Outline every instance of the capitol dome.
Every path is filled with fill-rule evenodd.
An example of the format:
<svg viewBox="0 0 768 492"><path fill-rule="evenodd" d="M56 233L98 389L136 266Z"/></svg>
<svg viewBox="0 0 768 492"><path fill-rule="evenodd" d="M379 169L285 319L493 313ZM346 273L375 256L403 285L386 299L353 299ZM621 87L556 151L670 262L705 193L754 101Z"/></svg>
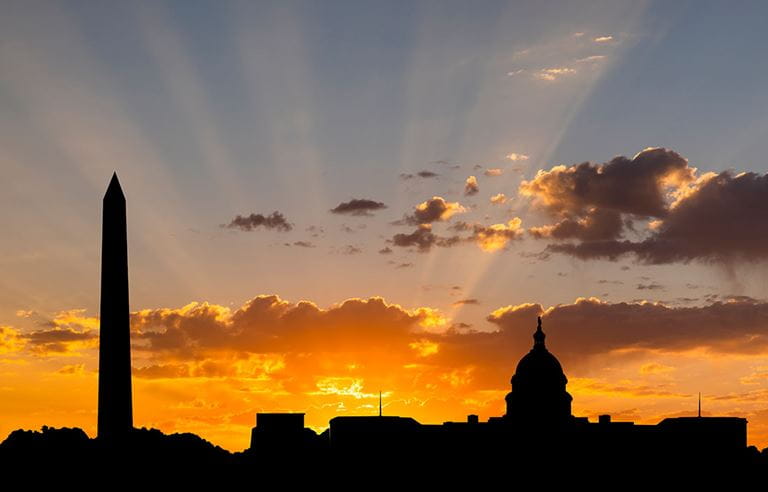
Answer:
<svg viewBox="0 0 768 492"><path fill-rule="evenodd" d="M512 390L506 397L507 409L506 417L517 422L526 423L540 422L554 425L571 421L571 395L566 391L567 379L558 360L545 346L545 336L541 324L541 317L539 317L537 329L533 336L534 340L533 348L519 361L514 375L511 380Z"/></svg>

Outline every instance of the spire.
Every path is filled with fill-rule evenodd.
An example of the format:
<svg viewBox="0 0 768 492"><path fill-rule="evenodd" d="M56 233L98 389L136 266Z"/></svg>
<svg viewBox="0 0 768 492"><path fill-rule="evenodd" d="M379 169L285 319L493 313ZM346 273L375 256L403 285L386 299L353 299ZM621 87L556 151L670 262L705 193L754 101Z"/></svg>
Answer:
<svg viewBox="0 0 768 492"><path fill-rule="evenodd" d="M701 418L701 392L699 392L698 395L698 417Z"/></svg>
<svg viewBox="0 0 768 492"><path fill-rule="evenodd" d="M118 199L124 201L125 199L119 180L115 171L113 174L104 197L105 201L114 199Z"/></svg>
<svg viewBox="0 0 768 492"><path fill-rule="evenodd" d="M534 348L539 347L545 348L545 338L546 336L542 330L542 319L540 315L538 318L538 324L537 329L533 336L534 340Z"/></svg>

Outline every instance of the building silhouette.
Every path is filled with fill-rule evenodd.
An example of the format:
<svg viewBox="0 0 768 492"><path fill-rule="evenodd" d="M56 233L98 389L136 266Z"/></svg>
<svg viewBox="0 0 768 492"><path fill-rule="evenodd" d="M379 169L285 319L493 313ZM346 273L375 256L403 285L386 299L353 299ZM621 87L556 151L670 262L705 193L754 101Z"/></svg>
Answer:
<svg viewBox="0 0 768 492"><path fill-rule="evenodd" d="M567 425L571 418L571 406L572 396L566 391L567 379L559 362L555 356L548 351L545 345L545 335L542 329L541 318L539 316L537 329L533 336L534 340L533 348L519 362L514 375L511 380L512 390L505 398L507 410L505 417L511 421L518 421L530 424L543 423L551 425Z"/></svg>
<svg viewBox="0 0 768 492"><path fill-rule="evenodd" d="M250 454L268 457L270 449L293 449L299 454L323 450L333 461L400 464L429 461L460 466L512 466L516 468L549 466L588 467L597 463L614 471L630 464L650 464L669 471L699 467L704 465L733 466L743 462L747 446L747 419L735 417L700 417L666 418L654 426L612 421L610 415L601 415L596 423L571 414L571 395L566 391L567 379L558 360L545 346L545 336L539 316L532 349L519 362L511 380L512 390L506 397L507 413L481 423L476 415L468 415L466 422L445 422L441 424L422 424L410 417L388 416L339 416L330 420L328 429L310 441L300 430L303 414L257 414L257 426L253 429Z"/></svg>
<svg viewBox="0 0 768 492"><path fill-rule="evenodd" d="M103 200L102 252L100 312L98 403L98 421L97 430L99 439L107 441L119 440L125 437L133 427L132 412L132 397L129 299L127 245L126 200L115 172L109 184Z"/></svg>

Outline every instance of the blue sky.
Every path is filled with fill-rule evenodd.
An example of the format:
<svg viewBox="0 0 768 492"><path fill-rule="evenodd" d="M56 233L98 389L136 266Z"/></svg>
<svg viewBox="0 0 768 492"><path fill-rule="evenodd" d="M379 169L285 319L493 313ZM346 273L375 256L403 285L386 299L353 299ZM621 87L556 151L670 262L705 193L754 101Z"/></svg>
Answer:
<svg viewBox="0 0 768 492"><path fill-rule="evenodd" d="M396 232L408 232L389 224L434 195L468 206L465 218L499 224L520 215L524 228L542 221L516 193L519 182L557 164L607 161L615 155L632 156L647 147L661 146L676 150L702 171L765 171L767 66L763 61L765 7L761 3L683 2L612 2L337 2L7 2L0 26L0 143L5 179L0 204L4 210L2 313L8 319L19 309L95 308L98 273L99 200L113 170L117 170L129 200L133 305L137 308L206 299L228 304L265 292L327 304L352 296L380 295L403 304L451 305L448 286L461 285L462 295L495 305L535 300L546 305L604 293L598 279L621 279L627 286L611 292L613 299L633 299L639 275L663 282L681 277L681 265L620 267L628 262L583 262L563 257L541 262L519 253L541 251L542 243L522 242L494 256L469 247L434 250L427 254L398 249L391 259L377 253ZM757 296L766 294L765 281L745 275L737 282L723 269L685 265L684 276ZM290 233L260 230L250 233L222 229L236 214L282 212L295 227ZM333 216L328 210L352 198L371 198L388 206L373 219ZM500 178L480 178L482 197L463 198L464 179L496 167L506 170ZM397 176L422 170L437 172L438 178L404 181ZM511 198L509 207L490 207L487 199L500 192ZM671 282L664 296L679 297L682 287ZM285 247L297 241L312 241L316 248ZM323 237L312 238L307 227L323 227ZM514 163L504 157L513 152L529 157ZM362 253L343 254L350 245Z"/></svg>

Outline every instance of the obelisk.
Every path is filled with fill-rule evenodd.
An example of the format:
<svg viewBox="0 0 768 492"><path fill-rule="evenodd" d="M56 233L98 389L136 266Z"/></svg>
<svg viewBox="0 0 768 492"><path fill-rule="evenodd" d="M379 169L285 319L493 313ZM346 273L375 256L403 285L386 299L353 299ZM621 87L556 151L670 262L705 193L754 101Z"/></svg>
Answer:
<svg viewBox="0 0 768 492"><path fill-rule="evenodd" d="M112 177L103 200L103 210L100 317L99 376L98 401L98 436L100 440L115 441L125 437L133 427L132 414L132 396L128 273L127 246L126 202L116 172Z"/></svg>

